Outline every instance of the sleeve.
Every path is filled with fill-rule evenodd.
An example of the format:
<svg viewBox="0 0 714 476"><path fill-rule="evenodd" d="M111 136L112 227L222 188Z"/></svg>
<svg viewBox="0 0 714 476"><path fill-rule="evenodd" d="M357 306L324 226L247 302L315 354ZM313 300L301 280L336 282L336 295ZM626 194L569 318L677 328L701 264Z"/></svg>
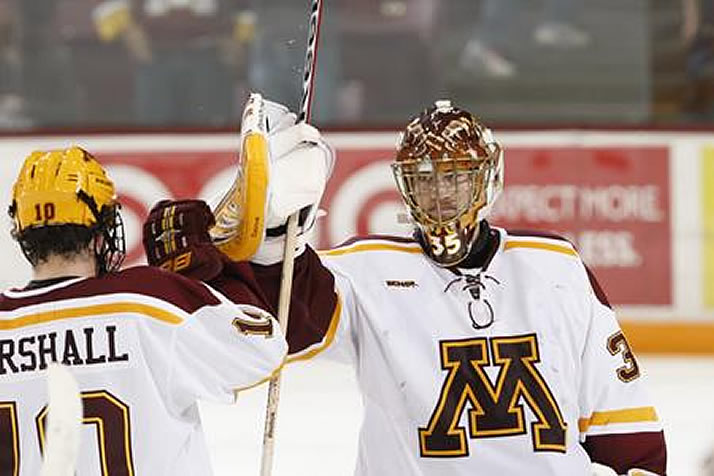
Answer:
<svg viewBox="0 0 714 476"><path fill-rule="evenodd" d="M287 345L276 320L267 312L255 306L243 304L234 304L218 292L206 286L220 300L218 305L201 307L175 331L172 344L173 361L169 367L168 384L168 394L180 411L199 399L206 399L230 404L234 399L234 391L251 387L269 379L283 364L287 351Z"/></svg>
<svg viewBox="0 0 714 476"><path fill-rule="evenodd" d="M324 263L314 250L308 246L303 254L296 258L295 262L287 336L289 347L289 361L308 359L324 352L324 356L344 360L338 350L350 335L349 324L350 310L354 308L352 287L349 280L336 270ZM280 276L282 263L267 266L252 264L257 279L263 292L273 307L277 309L280 289Z"/></svg>
<svg viewBox="0 0 714 476"><path fill-rule="evenodd" d="M359 325L365 321L360 316L360 309L354 284L350 276L333 263L328 263L327 266L333 275L335 282L335 291L338 301L334 313L332 325L332 330L329 341L325 343L324 357L335 361L358 364L359 348L357 334Z"/></svg>
<svg viewBox="0 0 714 476"><path fill-rule="evenodd" d="M655 409L647 393L639 364L617 322L616 317L595 279L588 271L591 283L590 292L584 299L589 312L589 322L582 355L582 367L583 375L579 393L579 406L580 410L579 427L581 442L592 460L615 469L618 474L625 474L630 468L642 468L664 476L666 469L666 449L663 431Z"/></svg>

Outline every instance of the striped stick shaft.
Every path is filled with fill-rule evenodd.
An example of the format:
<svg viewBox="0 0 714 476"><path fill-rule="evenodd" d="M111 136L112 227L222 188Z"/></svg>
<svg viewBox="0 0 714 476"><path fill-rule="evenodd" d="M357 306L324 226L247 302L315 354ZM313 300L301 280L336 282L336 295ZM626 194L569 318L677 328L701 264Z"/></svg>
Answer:
<svg viewBox="0 0 714 476"><path fill-rule="evenodd" d="M314 81L317 63L317 56L322 9L322 0L311 0L311 7L303 79L303 94L301 100L301 109L297 120L307 122L310 118L314 87ZM292 287L293 270L297 237L298 213L296 212L288 220L282 270L278 309L278 320L282 330L287 336L289 309ZM268 393L261 465L261 476L271 476L274 456L276 422L280 393L281 374L277 373L270 381Z"/></svg>
<svg viewBox="0 0 714 476"><path fill-rule="evenodd" d="M303 82L302 95L298 120L308 122L311 117L314 87L314 81L317 63L317 56L322 14L323 0L312 0L309 23L305 62L303 72Z"/></svg>

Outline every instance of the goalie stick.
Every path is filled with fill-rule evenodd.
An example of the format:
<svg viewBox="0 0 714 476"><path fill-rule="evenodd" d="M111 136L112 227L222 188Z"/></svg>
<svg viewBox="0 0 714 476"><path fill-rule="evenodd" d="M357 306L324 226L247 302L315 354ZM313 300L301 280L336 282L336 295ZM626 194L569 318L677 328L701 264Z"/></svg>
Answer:
<svg viewBox="0 0 714 476"><path fill-rule="evenodd" d="M48 421L46 429L46 442L42 468L39 476L73 476L75 472L76 461L78 457L83 410L77 382L66 367L59 364L52 364L48 367L47 376L49 401L48 410Z"/></svg>
<svg viewBox="0 0 714 476"><path fill-rule="evenodd" d="M311 116L314 82L317 59L317 52L322 11L322 0L312 0L311 5L302 88L301 106L298 121L308 122ZM293 270L299 211L289 217L287 225L278 308L278 321L284 334L287 335L289 309L292 286ZM263 442L263 449L260 476L270 476L272 471L275 441L276 421L280 392L281 375L279 371L269 382Z"/></svg>

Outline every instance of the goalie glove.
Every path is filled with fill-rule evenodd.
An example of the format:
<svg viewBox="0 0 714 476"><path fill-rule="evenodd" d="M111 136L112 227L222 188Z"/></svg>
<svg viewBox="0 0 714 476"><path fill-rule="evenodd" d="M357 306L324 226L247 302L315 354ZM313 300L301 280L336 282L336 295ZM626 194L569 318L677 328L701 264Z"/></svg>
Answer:
<svg viewBox="0 0 714 476"><path fill-rule="evenodd" d="M143 244L148 264L179 273L197 280L209 281L220 274L224 265L224 256L212 243L208 230L214 223L214 217L206 203L200 200L180 200L176 201L162 200L152 208L143 226Z"/></svg>
<svg viewBox="0 0 714 476"><path fill-rule="evenodd" d="M251 94L244 109L241 127L241 141L235 180L230 188L212 209L216 219L209 232L212 239L219 249L234 261L244 261L253 256L264 239L265 219L270 171L270 158L268 146L266 103L260 94Z"/></svg>
<svg viewBox="0 0 714 476"><path fill-rule="evenodd" d="M296 248L296 257L304 250L310 232L313 228L319 211L319 203L324 192L327 180L331 174L335 158L334 151L327 143L316 128L305 123L295 123L296 116L283 106L266 101L266 108L270 133L268 137L271 160L271 171L266 218L266 237L251 261L263 265L275 264L283 260L286 224L289 217L295 213L299 213L298 232Z"/></svg>

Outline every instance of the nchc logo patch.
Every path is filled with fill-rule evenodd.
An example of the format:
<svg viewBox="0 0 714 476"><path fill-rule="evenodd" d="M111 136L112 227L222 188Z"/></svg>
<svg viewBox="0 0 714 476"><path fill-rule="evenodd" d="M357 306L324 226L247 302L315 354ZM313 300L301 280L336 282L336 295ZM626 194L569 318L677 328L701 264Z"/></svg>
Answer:
<svg viewBox="0 0 714 476"><path fill-rule="evenodd" d="M469 454L468 438L492 438L530 434L534 451L566 452L566 426L557 403L546 382L535 365L540 361L537 339L535 334L518 336L466 339L440 342L441 366L447 373L435 408L426 427L419 428L420 455L424 457L463 457ZM500 369L494 383L485 371L487 366L496 366ZM528 406L535 417L530 423L526 421L524 405ZM467 425L459 426L464 411L468 414Z"/></svg>

